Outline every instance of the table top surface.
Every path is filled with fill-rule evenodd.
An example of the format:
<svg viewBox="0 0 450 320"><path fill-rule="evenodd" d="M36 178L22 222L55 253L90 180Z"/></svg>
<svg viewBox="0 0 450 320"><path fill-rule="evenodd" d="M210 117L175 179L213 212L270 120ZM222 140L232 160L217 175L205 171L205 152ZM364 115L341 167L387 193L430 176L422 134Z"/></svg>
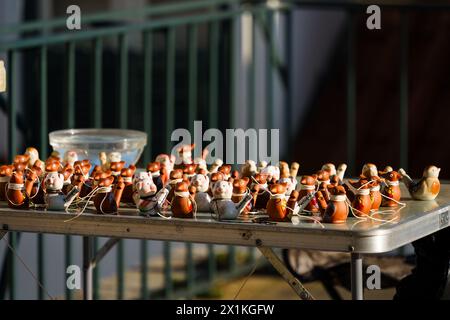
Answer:
<svg viewBox="0 0 450 320"><path fill-rule="evenodd" d="M121 215L97 215L91 208L74 220L66 221L76 215L63 212L36 210L16 210L8 208L5 203L0 203L0 228L4 230L27 232L32 232L141 239L158 240L183 241L251 246L259 245L284 248L303 248L330 251L350 251L364 253L373 253L390 251L446 227L450 225L449 219L450 197L450 184L442 184L439 196L433 201L413 201L402 184L402 202L407 203L404 208L395 212L376 215L379 220L369 219L358 219L350 215L345 224L320 224L302 219L299 224L285 223L268 224L254 223L250 218L241 218L235 221L218 222L208 213L197 213L196 219L165 219L158 217L145 217L137 216L137 210L133 208L120 208Z"/></svg>

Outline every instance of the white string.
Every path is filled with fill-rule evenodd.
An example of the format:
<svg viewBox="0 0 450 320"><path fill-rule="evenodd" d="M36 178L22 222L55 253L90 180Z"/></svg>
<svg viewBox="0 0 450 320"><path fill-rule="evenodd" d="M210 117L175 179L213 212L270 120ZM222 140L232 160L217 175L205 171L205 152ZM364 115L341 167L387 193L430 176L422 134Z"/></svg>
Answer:
<svg viewBox="0 0 450 320"><path fill-rule="evenodd" d="M82 215L85 211L89 203L93 196L95 196L97 193L106 192L111 189L109 188L111 187L98 187L98 188L92 191L89 197L84 206L78 214L74 217L63 222L70 222L76 219ZM66 213L71 214L76 213L74 212L70 212L70 208L73 204L73 203L65 209ZM100 205L100 209L103 214L102 206L104 201L107 196L106 194Z"/></svg>

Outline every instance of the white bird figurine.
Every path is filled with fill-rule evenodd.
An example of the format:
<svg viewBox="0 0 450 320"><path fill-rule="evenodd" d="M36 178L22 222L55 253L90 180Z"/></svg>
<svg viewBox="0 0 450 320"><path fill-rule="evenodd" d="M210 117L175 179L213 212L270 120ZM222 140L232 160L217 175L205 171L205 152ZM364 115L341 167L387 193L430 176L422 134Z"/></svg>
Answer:
<svg viewBox="0 0 450 320"><path fill-rule="evenodd" d="M440 183L438 177L441 169L433 165L429 165L424 169L422 178L418 182L414 182L407 174L404 169L400 168L399 171L402 177L402 180L408 189L410 194L413 199L420 200L434 200L439 193L440 189Z"/></svg>

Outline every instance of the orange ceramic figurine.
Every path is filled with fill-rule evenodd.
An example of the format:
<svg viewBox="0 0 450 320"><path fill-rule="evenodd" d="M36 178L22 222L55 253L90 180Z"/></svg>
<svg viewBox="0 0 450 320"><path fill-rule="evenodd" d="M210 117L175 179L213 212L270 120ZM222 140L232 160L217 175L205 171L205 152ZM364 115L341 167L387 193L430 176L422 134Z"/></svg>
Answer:
<svg viewBox="0 0 450 320"><path fill-rule="evenodd" d="M300 183L299 199L303 199L302 198L315 193L316 187L316 179L312 176L302 176ZM317 200L314 196L306 206L304 210L308 211L314 213L312 214L319 212L319 208Z"/></svg>
<svg viewBox="0 0 450 320"><path fill-rule="evenodd" d="M28 169L26 175L25 189L30 201L34 206L39 207L46 207L45 199L45 195L41 181L42 171L40 167L32 167L32 169Z"/></svg>
<svg viewBox="0 0 450 320"><path fill-rule="evenodd" d="M133 189L133 175L135 174L136 168L134 165L131 165L127 168L123 168L121 171L121 176L123 180L124 186L123 193L121 198L121 202L123 203L130 204L135 204L133 197L134 190Z"/></svg>
<svg viewBox="0 0 450 320"><path fill-rule="evenodd" d="M412 198L416 200L422 200L427 201L435 199L439 193L440 189L440 183L438 178L441 169L433 165L426 167L423 172L423 176L418 182L414 182L407 174L404 169L398 169L402 177L401 181L402 180L406 186Z"/></svg>
<svg viewBox="0 0 450 320"><path fill-rule="evenodd" d="M157 191L161 190L164 186L165 182L163 181L163 177L161 174L161 167L162 165L158 162L151 162L147 164L147 172L151 173L152 179L152 180L157 187Z"/></svg>
<svg viewBox="0 0 450 320"><path fill-rule="evenodd" d="M170 178L170 174L173 169L175 161L175 156L171 155L170 156L166 154L161 154L156 157L155 162L158 162L160 165L160 172L163 185L167 184Z"/></svg>
<svg viewBox="0 0 450 320"><path fill-rule="evenodd" d="M394 207L398 206L398 202L401 198L401 192L399 184L399 180L401 176L398 172L391 170L393 171L380 172L381 177L385 179L384 181L384 185L382 189L382 195L384 195L381 206Z"/></svg>
<svg viewBox="0 0 450 320"><path fill-rule="evenodd" d="M189 164L184 164L183 169L183 178L189 181L191 181L194 176L196 171L197 165L193 163Z"/></svg>
<svg viewBox="0 0 450 320"><path fill-rule="evenodd" d="M0 168L0 201L6 201L6 193L7 185L9 182L10 178L12 175L14 168L14 166L10 165L2 165Z"/></svg>
<svg viewBox="0 0 450 320"><path fill-rule="evenodd" d="M179 218L193 218L196 211L196 204L193 195L195 195L195 187L189 187L189 183L186 181L181 181L176 184L174 188L174 197L171 203L171 210L174 217Z"/></svg>
<svg viewBox="0 0 450 320"><path fill-rule="evenodd" d="M330 193L330 201L323 215L323 222L328 223L345 223L348 216L349 210L348 204L346 202L346 192L344 186L335 186L329 185L328 189Z"/></svg>
<svg viewBox="0 0 450 320"><path fill-rule="evenodd" d="M218 170L220 172L224 175L224 180L228 180L231 176L231 165L227 164L223 164Z"/></svg>
<svg viewBox="0 0 450 320"><path fill-rule="evenodd" d="M267 192L268 188L267 181L267 175L265 175L258 173L253 178L255 182L252 185L251 190L253 197L253 207L257 210L266 209L270 196L269 192Z"/></svg>
<svg viewBox="0 0 450 320"><path fill-rule="evenodd" d="M120 176L116 178L117 182L113 190L113 185L115 178L114 176L110 176L100 180L93 202L98 214L117 214L120 202L120 198L123 191L124 185L122 178Z"/></svg>
<svg viewBox="0 0 450 320"><path fill-rule="evenodd" d="M231 200L235 203L239 203L247 194L247 186L250 180L248 177L244 177L240 179L234 179L232 183L233 184L232 195ZM251 211L252 207L250 202L244 209L242 213L246 214Z"/></svg>
<svg viewBox="0 0 450 320"><path fill-rule="evenodd" d="M349 183L352 187L352 189L354 196L352 203L352 207L355 209L354 213L358 216L366 216L369 214L372 207L372 202L370 196L370 187L369 182L365 176L361 175L359 181L355 182L349 181Z"/></svg>
<svg viewBox="0 0 450 320"><path fill-rule="evenodd" d="M289 207L285 196L287 185L284 183L278 183L270 185L269 190L271 194L268 202L267 203L266 211L269 216L270 220L280 222L288 222L290 214L294 211L295 205L297 199L294 197L298 196L298 193L291 193L290 199L292 196L294 198L289 200L290 207Z"/></svg>
<svg viewBox="0 0 450 320"><path fill-rule="evenodd" d="M182 181L183 181L183 173L182 169L175 169L171 171L170 176L169 184L170 188L169 194L168 194L167 199L170 203L171 202L174 196L175 188L177 184L178 183Z"/></svg>
<svg viewBox="0 0 450 320"><path fill-rule="evenodd" d="M13 209L29 209L29 201L26 195L24 187L24 171L14 171L7 186L6 197L8 202L8 206ZM25 168L27 165L25 162Z"/></svg>

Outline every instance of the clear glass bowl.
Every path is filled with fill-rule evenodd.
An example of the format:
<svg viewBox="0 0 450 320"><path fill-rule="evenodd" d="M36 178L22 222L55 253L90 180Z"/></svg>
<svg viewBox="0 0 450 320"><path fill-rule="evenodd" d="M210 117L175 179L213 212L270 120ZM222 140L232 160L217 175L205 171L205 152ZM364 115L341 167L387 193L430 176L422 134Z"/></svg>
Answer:
<svg viewBox="0 0 450 320"><path fill-rule="evenodd" d="M61 158L64 158L66 152L72 151L76 152L79 160L88 159L95 165L100 164L99 153L104 152L108 155L112 152L119 152L122 160L126 161L127 165L136 164L140 157L147 142L147 133L133 130L111 129L69 129L50 132L49 137L50 145L59 153Z"/></svg>

